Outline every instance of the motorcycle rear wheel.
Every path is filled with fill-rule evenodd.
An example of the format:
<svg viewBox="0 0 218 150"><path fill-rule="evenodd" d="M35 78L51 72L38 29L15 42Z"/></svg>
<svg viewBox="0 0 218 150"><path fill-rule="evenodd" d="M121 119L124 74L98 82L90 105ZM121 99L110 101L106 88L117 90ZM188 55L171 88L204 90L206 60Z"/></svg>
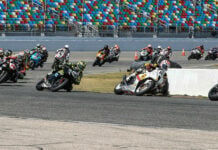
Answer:
<svg viewBox="0 0 218 150"><path fill-rule="evenodd" d="M151 92L151 90L155 85L154 81L150 79L149 79L145 80L145 81L140 83L138 87L136 88L135 93L136 96L141 96L149 92L150 90Z"/></svg>
<svg viewBox="0 0 218 150"><path fill-rule="evenodd" d="M52 83L50 90L53 92L57 92L59 90L64 88L69 81L69 79L65 78L61 78L56 80Z"/></svg>
<svg viewBox="0 0 218 150"><path fill-rule="evenodd" d="M218 85L216 85L211 89L210 90L208 94L208 98L212 101L218 101L218 86L217 88Z"/></svg>

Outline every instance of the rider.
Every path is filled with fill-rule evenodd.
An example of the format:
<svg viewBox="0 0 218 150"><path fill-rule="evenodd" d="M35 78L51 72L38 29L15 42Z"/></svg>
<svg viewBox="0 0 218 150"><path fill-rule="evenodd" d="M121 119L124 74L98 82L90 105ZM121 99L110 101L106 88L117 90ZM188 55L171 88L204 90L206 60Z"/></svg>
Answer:
<svg viewBox="0 0 218 150"><path fill-rule="evenodd" d="M3 60L4 58L4 51L1 47L0 49L0 60Z"/></svg>
<svg viewBox="0 0 218 150"><path fill-rule="evenodd" d="M172 54L172 50L170 46L168 46L168 47L162 50L161 53L162 55L167 57L168 59Z"/></svg>
<svg viewBox="0 0 218 150"><path fill-rule="evenodd" d="M132 75L128 77L128 78L127 80L125 75L124 78L123 82L125 83L126 80L126 83L130 83L131 85L131 83L136 76L138 74L146 71L146 69L149 73L150 72L154 70L158 67L160 66L157 64L148 63L144 63L144 66L143 66L137 70L133 73L132 74Z"/></svg>
<svg viewBox="0 0 218 150"><path fill-rule="evenodd" d="M196 48L200 53L202 56L204 53L204 46L202 45L198 46Z"/></svg>
<svg viewBox="0 0 218 150"><path fill-rule="evenodd" d="M146 63L144 65L144 69L148 71L149 72L153 71L154 70L158 67L160 66L158 64Z"/></svg>
<svg viewBox="0 0 218 150"><path fill-rule="evenodd" d="M111 49L113 49L116 56L120 53L120 48L116 43L113 48Z"/></svg>
<svg viewBox="0 0 218 150"><path fill-rule="evenodd" d="M148 44L148 46L142 49L141 50L141 51L146 50L148 54L148 59L151 59L152 58L153 48L151 44Z"/></svg>
<svg viewBox="0 0 218 150"><path fill-rule="evenodd" d="M86 65L87 64L83 61L80 61L75 64L71 63L70 66L71 66L70 71L72 74L74 78L74 83L78 85L80 84L81 79L83 75L83 70L85 69Z"/></svg>
<svg viewBox="0 0 218 150"><path fill-rule="evenodd" d="M41 50L40 51L41 55L42 53L42 63L45 62L46 62L48 55L48 53L46 47L43 46Z"/></svg>
<svg viewBox="0 0 218 150"><path fill-rule="evenodd" d="M156 51L159 53L162 51L162 47L160 45L158 46Z"/></svg>
<svg viewBox="0 0 218 150"><path fill-rule="evenodd" d="M211 48L211 51L214 53L218 53L218 47L215 47Z"/></svg>
<svg viewBox="0 0 218 150"><path fill-rule="evenodd" d="M105 45L103 49L99 50L99 52L103 52L105 54L105 58L107 58L108 55L109 57L110 51L109 46L107 45Z"/></svg>
<svg viewBox="0 0 218 150"><path fill-rule="evenodd" d="M6 50L5 51L4 55L5 53L5 57L9 57L12 56L13 53L12 50L8 49Z"/></svg>
<svg viewBox="0 0 218 150"><path fill-rule="evenodd" d="M58 74L58 71L65 69L69 69L69 73L71 73L74 78L74 83L78 85L80 84L81 79L83 75L83 72L86 66L86 63L83 61L79 61L76 63L66 63L59 67L59 69L51 72L47 74L47 79L46 83L48 87L52 85L50 85L50 81L51 81L55 78L56 74L57 72Z"/></svg>
<svg viewBox="0 0 218 150"><path fill-rule="evenodd" d="M35 50L42 51L40 50L44 47L40 44L37 44L35 48L37 49Z"/></svg>
<svg viewBox="0 0 218 150"><path fill-rule="evenodd" d="M110 49L110 53L108 57L110 58L110 62L112 62L114 60L118 61L120 52L120 47L116 44Z"/></svg>
<svg viewBox="0 0 218 150"><path fill-rule="evenodd" d="M58 70L59 66L61 66L65 63L69 63L69 58L70 54L69 45L65 45L64 48L61 48L56 51L56 56L57 54L59 55L60 53L60 58L57 59L55 55L55 57L52 67L52 69L57 70Z"/></svg>
<svg viewBox="0 0 218 150"><path fill-rule="evenodd" d="M64 63L65 60L65 63L69 63L69 59L70 55L69 45L65 45L64 48L59 49L55 52L58 53L63 51L64 53L64 59L62 63Z"/></svg>

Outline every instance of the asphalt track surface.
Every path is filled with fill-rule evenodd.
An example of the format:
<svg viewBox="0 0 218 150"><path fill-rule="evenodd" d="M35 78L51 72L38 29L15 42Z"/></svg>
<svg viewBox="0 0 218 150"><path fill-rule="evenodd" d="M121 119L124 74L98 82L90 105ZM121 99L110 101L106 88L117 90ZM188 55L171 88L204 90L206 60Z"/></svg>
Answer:
<svg viewBox="0 0 218 150"><path fill-rule="evenodd" d="M28 71L25 79L21 80L17 83L5 83L0 85L0 116L5 116L23 118L36 118L48 120L70 121L78 121L104 123L109 123L125 125L132 125L150 127L165 127L170 128L193 129L207 130L214 131L218 131L218 103L209 101L208 98L203 98L199 99L195 98L157 97L145 96L141 97L129 96L119 96L112 94L106 94L92 93L80 91L73 91L69 93L62 91L54 93L47 91L39 92L35 90L35 85L50 69L54 54L51 52L48 61L43 68L38 68L33 71ZM106 64L102 67L92 67L91 65L95 56L95 52L72 52L71 55L72 56L71 61L84 60L88 62L85 74L91 74L111 72L125 71L131 63L133 58L134 52L123 52L119 62L110 64ZM213 61L195 60L187 61L187 57L182 57L180 52L176 52L171 60L175 60L185 68L215 68L214 65L218 63L217 61Z"/></svg>

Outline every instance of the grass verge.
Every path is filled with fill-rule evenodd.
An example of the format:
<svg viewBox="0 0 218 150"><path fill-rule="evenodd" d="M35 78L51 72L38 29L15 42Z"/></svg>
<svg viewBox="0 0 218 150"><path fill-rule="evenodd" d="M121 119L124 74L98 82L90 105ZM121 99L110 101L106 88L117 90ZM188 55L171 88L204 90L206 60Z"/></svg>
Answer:
<svg viewBox="0 0 218 150"><path fill-rule="evenodd" d="M93 92L104 93L113 93L115 85L116 85L121 82L123 75L128 74L125 72L121 72L117 73L111 73L103 74L87 75L82 78L80 85L74 85L74 90L83 91Z"/></svg>

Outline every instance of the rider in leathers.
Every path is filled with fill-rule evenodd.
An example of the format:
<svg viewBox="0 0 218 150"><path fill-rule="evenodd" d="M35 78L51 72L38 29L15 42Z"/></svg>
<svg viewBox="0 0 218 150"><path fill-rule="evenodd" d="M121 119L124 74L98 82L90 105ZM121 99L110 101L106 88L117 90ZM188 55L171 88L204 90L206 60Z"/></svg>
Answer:
<svg viewBox="0 0 218 150"><path fill-rule="evenodd" d="M60 60L59 61L58 66L56 66L55 61L57 60L55 59L52 66L52 69L56 70L56 67L58 70L59 64L60 66L63 65L65 63L69 63L69 59L70 55L69 45L65 45L64 48L58 49L56 52L56 54L61 53L63 52L64 54L63 58Z"/></svg>
<svg viewBox="0 0 218 150"><path fill-rule="evenodd" d="M71 73L74 78L74 83L78 85L80 84L81 79L83 75L83 70L85 69L86 65L87 64L83 61L80 61L76 63L66 63L62 65L60 65L58 70L54 70L51 72L47 74L47 78L45 79L47 79L46 83L49 88L51 86L50 83L55 77L56 75L57 72L58 74L58 71L65 69L69 69L68 71Z"/></svg>

